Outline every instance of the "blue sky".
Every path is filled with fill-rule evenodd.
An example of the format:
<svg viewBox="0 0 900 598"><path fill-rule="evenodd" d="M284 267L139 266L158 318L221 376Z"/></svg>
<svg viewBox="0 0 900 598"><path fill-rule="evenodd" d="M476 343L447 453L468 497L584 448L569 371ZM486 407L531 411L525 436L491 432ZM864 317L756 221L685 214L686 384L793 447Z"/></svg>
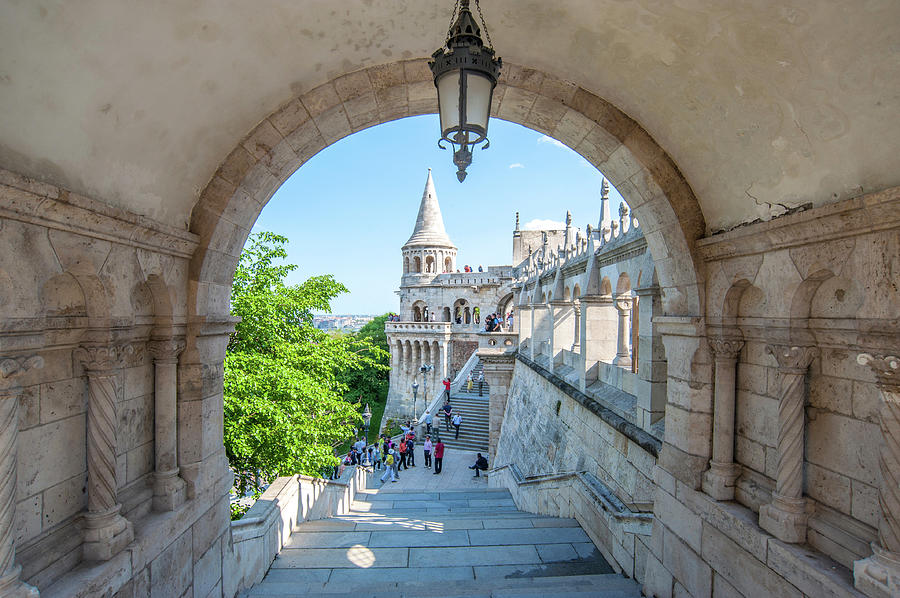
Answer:
<svg viewBox="0 0 900 598"><path fill-rule="evenodd" d="M490 120L490 149L476 151L465 183L457 182L451 151L437 148L438 122L435 114L403 119L358 132L324 149L292 175L273 196L256 223L252 232L272 231L289 237L289 262L300 265L289 282L296 283L314 275L331 273L351 291L333 300L333 314L379 314L399 308L397 294L401 272L401 247L412 233L429 166L432 171L447 233L458 248L458 265L499 265L511 263L512 235L517 210L523 226L534 220L564 221L567 209L573 213L573 224L581 228L598 223L602 175L582 157L560 143L525 127L496 119ZM611 187L611 212L616 215L620 198Z"/></svg>

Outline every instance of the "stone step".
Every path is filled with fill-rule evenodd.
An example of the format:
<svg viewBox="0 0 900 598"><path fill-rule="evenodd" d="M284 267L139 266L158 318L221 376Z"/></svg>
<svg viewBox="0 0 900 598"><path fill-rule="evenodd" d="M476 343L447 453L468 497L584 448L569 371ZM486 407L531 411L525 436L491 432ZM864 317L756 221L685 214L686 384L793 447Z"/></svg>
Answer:
<svg viewBox="0 0 900 598"><path fill-rule="evenodd" d="M265 581L253 589L247 596L255 598L294 596L325 596L332 598L370 596L396 598L411 597L492 596L507 598L545 594L559 596L591 596L603 598L636 598L640 596L640 588L634 581L615 574L594 574L562 576L542 576L507 578L485 575L474 578L475 573L467 567L426 567L422 568L396 568L352 570L307 570L306 581L295 580L291 572L280 570L270 572ZM453 587L446 587L449 581Z"/></svg>
<svg viewBox="0 0 900 598"><path fill-rule="evenodd" d="M356 500L372 501L383 500L391 500L395 501L402 500L412 501L429 500L459 500L501 498L511 498L509 491L505 489L496 489L453 491L395 491L387 489L373 489L357 493ZM384 499L385 496L390 498Z"/></svg>
<svg viewBox="0 0 900 598"><path fill-rule="evenodd" d="M464 516L450 516L428 517L424 519L411 519L385 516L380 518L371 517L359 518L352 516L343 516L323 520L306 522L293 527L293 533L301 533L327 531L382 531L386 529L395 529L400 532L424 530L446 531L451 530L514 529L523 529L579 527L578 521L571 519L531 516L523 516L519 513L506 517L498 517L489 519L475 518Z"/></svg>
<svg viewBox="0 0 900 598"><path fill-rule="evenodd" d="M413 547L462 547L479 546L554 545L581 544L593 546L585 532L579 527L499 529L463 529L457 530L435 529L416 530L394 523L385 525L383 531L302 531L302 525L298 533L294 533L285 544L285 548L327 549L332 548L350 548L357 545L363 545L369 548Z"/></svg>

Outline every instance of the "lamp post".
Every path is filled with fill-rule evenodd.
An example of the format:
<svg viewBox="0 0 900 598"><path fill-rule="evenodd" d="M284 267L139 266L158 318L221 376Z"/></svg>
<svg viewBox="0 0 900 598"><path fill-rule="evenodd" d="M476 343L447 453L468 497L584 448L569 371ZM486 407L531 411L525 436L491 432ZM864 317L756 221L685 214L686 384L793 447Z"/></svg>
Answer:
<svg viewBox="0 0 900 598"><path fill-rule="evenodd" d="M368 441L368 436L372 414L370 407L368 403L366 403L363 413L364 425L364 432L367 443Z"/></svg>
<svg viewBox="0 0 900 598"><path fill-rule="evenodd" d="M438 95L441 137L437 145L442 149L447 149L440 143L446 141L453 147L458 181L463 182L466 177L466 169L472 160L472 147L484 142L483 150L490 146L487 135L492 95L502 67L502 59L494 57L494 52L478 0L474 0L489 46L485 46L481 38L481 30L469 9L470 0L458 0L459 10L455 23L456 7L451 17L451 25L444 45L435 51L429 64L432 71Z"/></svg>

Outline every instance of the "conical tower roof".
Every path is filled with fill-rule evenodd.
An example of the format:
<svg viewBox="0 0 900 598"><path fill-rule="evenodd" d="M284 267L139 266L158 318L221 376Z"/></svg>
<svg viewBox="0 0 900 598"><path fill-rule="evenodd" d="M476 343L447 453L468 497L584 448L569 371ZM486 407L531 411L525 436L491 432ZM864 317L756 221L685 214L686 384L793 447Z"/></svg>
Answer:
<svg viewBox="0 0 900 598"><path fill-rule="evenodd" d="M447 236L435 190L430 167L413 233L403 248L414 246L440 247L457 248Z"/></svg>

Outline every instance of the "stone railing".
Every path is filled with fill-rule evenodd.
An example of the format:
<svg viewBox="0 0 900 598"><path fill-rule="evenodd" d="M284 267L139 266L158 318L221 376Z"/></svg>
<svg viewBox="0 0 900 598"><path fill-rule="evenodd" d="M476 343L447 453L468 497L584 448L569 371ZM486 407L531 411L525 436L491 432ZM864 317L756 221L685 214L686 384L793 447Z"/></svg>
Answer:
<svg viewBox="0 0 900 598"><path fill-rule="evenodd" d="M388 333L430 333L449 333L451 325L449 322L385 322L385 332Z"/></svg>
<svg viewBox="0 0 900 598"><path fill-rule="evenodd" d="M634 578L634 556L635 535L647 538L651 535L654 516L648 512L635 512L622 502L608 486L588 472L576 471L524 476L514 462L489 470L489 486L507 488L510 492L518 509L528 512L577 519L604 557L617 571Z"/></svg>
<svg viewBox="0 0 900 598"><path fill-rule="evenodd" d="M230 587L240 591L260 582L289 537L296 524L305 521L323 519L347 513L358 490L365 488L365 468L347 467L339 480L327 480L298 475L277 478L242 518L231 523L234 561L223 568L223 575L230 578Z"/></svg>

